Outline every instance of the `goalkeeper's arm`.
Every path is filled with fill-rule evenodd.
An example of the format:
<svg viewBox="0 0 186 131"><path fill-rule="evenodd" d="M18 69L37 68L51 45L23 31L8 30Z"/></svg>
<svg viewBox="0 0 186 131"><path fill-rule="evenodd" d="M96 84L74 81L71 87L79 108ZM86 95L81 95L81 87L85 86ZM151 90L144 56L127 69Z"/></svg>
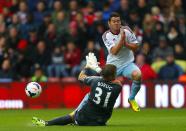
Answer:
<svg viewBox="0 0 186 131"><path fill-rule="evenodd" d="M87 68L83 69L80 73L78 77L78 81L79 80L83 82L86 77L88 77L85 72L86 72L85 69Z"/></svg>

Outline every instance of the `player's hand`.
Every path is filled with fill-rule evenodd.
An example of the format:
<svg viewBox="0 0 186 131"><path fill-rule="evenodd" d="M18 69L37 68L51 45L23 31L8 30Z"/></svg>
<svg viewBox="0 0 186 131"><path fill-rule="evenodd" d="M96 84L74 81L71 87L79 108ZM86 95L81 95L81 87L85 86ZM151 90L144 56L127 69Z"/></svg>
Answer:
<svg viewBox="0 0 186 131"><path fill-rule="evenodd" d="M125 40L125 34L124 30L120 30L121 38L123 40Z"/></svg>
<svg viewBox="0 0 186 131"><path fill-rule="evenodd" d="M97 59L95 55L93 54L95 53L89 53L86 57L86 66L84 67L88 68L92 68L90 69L97 71L95 72L100 73L101 72L101 68L99 66L99 62L98 64Z"/></svg>
<svg viewBox="0 0 186 131"><path fill-rule="evenodd" d="M122 39L124 46L126 42L126 38L124 30L120 30L121 37L121 41Z"/></svg>

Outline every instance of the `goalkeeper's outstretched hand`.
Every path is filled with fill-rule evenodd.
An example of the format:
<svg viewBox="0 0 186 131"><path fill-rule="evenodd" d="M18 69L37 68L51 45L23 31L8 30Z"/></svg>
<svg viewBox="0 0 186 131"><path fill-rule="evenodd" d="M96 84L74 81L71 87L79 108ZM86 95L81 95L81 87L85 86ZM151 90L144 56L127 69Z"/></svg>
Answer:
<svg viewBox="0 0 186 131"><path fill-rule="evenodd" d="M96 71L98 73L102 72L101 71L101 69L98 64L99 64L97 61L97 59L95 55L93 55L95 54L90 52L86 57L86 66L84 67L88 68L92 68L91 69Z"/></svg>

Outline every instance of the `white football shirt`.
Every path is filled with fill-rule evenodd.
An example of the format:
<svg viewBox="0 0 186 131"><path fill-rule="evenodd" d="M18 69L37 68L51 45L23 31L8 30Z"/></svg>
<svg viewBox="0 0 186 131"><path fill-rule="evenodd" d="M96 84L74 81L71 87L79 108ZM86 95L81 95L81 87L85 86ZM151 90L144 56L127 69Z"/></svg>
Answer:
<svg viewBox="0 0 186 131"><path fill-rule="evenodd" d="M117 44L118 44L119 40L120 40L121 34L116 35L112 33L109 30L105 32L102 36L103 41L106 47L107 47L108 53L109 53L107 57L107 62L105 63L110 64L112 64L116 66L118 68L123 67L130 63L134 61L134 56L133 51L129 49L124 46L120 49L120 50L116 55L112 55L110 52L110 49ZM130 44L139 44L135 35L131 30L130 28L126 26L122 26L121 29L123 29L125 33L126 38L126 42Z"/></svg>

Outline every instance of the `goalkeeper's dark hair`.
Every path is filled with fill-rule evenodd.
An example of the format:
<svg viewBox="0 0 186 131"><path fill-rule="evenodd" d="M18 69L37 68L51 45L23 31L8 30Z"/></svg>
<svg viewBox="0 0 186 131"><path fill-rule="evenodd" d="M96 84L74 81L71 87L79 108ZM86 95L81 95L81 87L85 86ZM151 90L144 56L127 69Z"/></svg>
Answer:
<svg viewBox="0 0 186 131"><path fill-rule="evenodd" d="M107 81L111 81L115 79L116 75L116 66L111 64L106 64L103 68L101 72L101 75L103 78L104 79Z"/></svg>

